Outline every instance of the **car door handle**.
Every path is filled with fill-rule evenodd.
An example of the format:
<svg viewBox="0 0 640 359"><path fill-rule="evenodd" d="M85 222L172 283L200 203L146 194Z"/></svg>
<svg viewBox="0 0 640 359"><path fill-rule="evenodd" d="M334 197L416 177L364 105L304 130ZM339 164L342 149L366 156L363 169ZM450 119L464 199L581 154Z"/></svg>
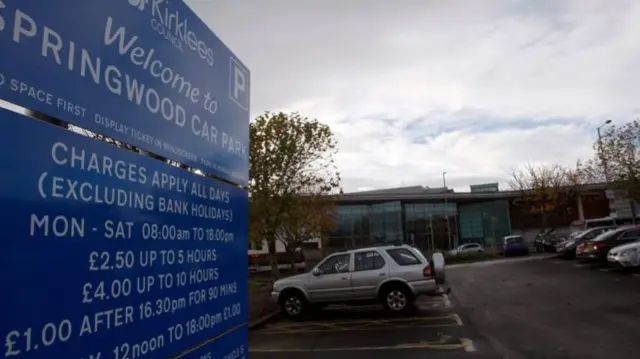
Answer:
<svg viewBox="0 0 640 359"><path fill-rule="evenodd" d="M387 274L385 273L379 273L379 276L384 276Z"/></svg>
<svg viewBox="0 0 640 359"><path fill-rule="evenodd" d="M341 280L347 280L347 277L341 277Z"/></svg>

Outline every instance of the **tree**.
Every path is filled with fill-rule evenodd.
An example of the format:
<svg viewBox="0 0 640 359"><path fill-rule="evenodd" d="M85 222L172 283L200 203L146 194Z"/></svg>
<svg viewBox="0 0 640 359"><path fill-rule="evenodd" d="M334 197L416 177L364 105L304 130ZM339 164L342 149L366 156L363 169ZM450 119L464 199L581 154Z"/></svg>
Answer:
<svg viewBox="0 0 640 359"><path fill-rule="evenodd" d="M619 127L611 126L594 144L595 158L586 161L581 170L585 178L593 182L598 181L609 183L610 187L633 203L640 200L640 120L635 120ZM631 204L632 217L636 219L635 206Z"/></svg>
<svg viewBox="0 0 640 359"><path fill-rule="evenodd" d="M250 179L248 188L250 197L250 237L256 240L267 240L273 276L278 276L277 263L275 254L276 242L280 234L296 224L305 224L312 228L316 226L311 214L305 214L301 208L311 208L303 195L314 194L310 197L316 199L326 195L332 195L340 186L340 177L333 158L337 151L337 144L330 127L314 119L303 117L297 112L286 114L282 112L276 113L266 112L250 124L250 166L249 175Z"/></svg>
<svg viewBox="0 0 640 359"><path fill-rule="evenodd" d="M284 214L282 223L277 232L276 237L284 246L293 269L295 269L294 263L295 253L296 250L302 250L301 245L306 241L313 239L320 239L323 244L326 240L327 234L335 228L335 198L321 188L310 188L303 191L296 196L291 198L288 209Z"/></svg>
<svg viewBox="0 0 640 359"><path fill-rule="evenodd" d="M530 163L519 170L513 170L510 175L509 185L511 189L518 192L518 196L514 203L521 208L524 212L533 216L539 221L541 229L547 228L551 217L557 214L559 210L565 210L567 205L572 201L579 189L581 178L577 170L556 164L548 165L537 165Z"/></svg>

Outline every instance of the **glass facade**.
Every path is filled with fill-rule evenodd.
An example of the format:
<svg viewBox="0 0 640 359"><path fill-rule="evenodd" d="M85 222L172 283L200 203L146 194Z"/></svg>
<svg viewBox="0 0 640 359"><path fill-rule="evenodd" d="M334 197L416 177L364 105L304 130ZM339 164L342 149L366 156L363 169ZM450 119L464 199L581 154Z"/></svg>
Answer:
<svg viewBox="0 0 640 359"><path fill-rule="evenodd" d="M508 204L506 200L467 204L445 203L404 203L397 201L364 205L339 205L336 217L336 230L330 235L328 246L335 248L355 248L373 245L403 243L411 244L430 252L436 249L445 250L467 242L476 242L486 244L494 243L497 239L510 234Z"/></svg>
<svg viewBox="0 0 640 359"><path fill-rule="evenodd" d="M511 234L511 227L509 215L509 205L507 200L493 201L469 204L459 206L460 230L460 243L467 243L469 242L480 243L486 246L493 245L499 243L500 239Z"/></svg>
<svg viewBox="0 0 640 359"><path fill-rule="evenodd" d="M413 244L424 250L431 252L437 249L448 249L455 245L457 236L457 207L455 203L409 203L405 205L405 221L406 243Z"/></svg>
<svg viewBox="0 0 640 359"><path fill-rule="evenodd" d="M368 205L342 205L338 207L336 222L337 228L336 232L330 236L330 246L336 247L353 248L376 244L393 243L398 243L402 241L402 223L401 225L402 212L401 203L399 201Z"/></svg>

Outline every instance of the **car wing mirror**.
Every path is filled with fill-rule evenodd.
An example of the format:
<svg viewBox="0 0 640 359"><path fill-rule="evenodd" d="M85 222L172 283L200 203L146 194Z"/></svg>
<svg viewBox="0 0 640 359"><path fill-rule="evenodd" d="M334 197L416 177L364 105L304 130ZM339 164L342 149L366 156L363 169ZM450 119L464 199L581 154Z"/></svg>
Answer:
<svg viewBox="0 0 640 359"><path fill-rule="evenodd" d="M323 274L322 270L318 268L314 268L312 271L312 275L317 276L319 276Z"/></svg>
<svg viewBox="0 0 640 359"><path fill-rule="evenodd" d="M444 256L440 253L434 253L432 256L433 269L435 276L436 284L437 284L441 285L445 283L445 261Z"/></svg>

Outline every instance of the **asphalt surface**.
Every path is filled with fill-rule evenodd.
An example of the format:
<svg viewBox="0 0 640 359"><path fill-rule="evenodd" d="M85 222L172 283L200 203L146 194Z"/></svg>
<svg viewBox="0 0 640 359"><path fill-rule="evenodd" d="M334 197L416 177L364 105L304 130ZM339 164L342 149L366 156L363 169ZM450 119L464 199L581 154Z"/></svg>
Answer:
<svg viewBox="0 0 640 359"><path fill-rule="evenodd" d="M455 299L471 325L498 354L498 358L539 358L550 359L581 358L612 358L619 359L640 357L640 276L636 274L615 272L595 265L581 265L573 261L549 259L536 261L458 268L448 271L449 279L454 285Z"/></svg>
<svg viewBox="0 0 640 359"><path fill-rule="evenodd" d="M568 358L611 358L620 359L640 357L640 275L613 272L580 265L572 261L524 258L500 262L453 266L447 272L449 285L452 291L449 295L421 298L416 310L407 317L389 317L378 306L338 308L324 311L311 320L300 323L278 318L250 333L250 357L258 359L282 359L349 358L386 359L391 356L405 359L422 358L539 358L543 359Z"/></svg>

